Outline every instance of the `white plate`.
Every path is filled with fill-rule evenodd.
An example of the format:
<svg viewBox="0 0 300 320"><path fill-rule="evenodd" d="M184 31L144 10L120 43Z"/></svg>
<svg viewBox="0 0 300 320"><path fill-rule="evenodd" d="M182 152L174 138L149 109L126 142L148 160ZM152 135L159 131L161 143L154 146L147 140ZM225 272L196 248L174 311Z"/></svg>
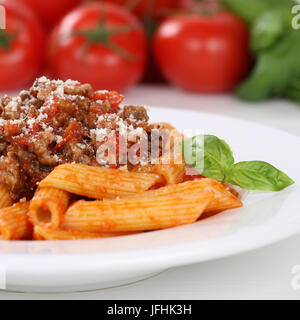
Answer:
<svg viewBox="0 0 300 320"><path fill-rule="evenodd" d="M279 193L266 193L252 192L247 198L243 209L228 211L191 225L119 238L83 241L53 242L0 242L0 280L4 278L4 270L6 274L6 286L8 290L21 291L72 291L96 289L123 284L144 278L168 268L215 259L247 251L267 245L291 236L300 230L300 189L297 184ZM296 181L300 181L300 161L299 157L300 139L287 133L248 122L207 114L159 108L151 108L150 113L151 121L168 121L180 129L203 129L205 133L214 134L226 140L232 148L237 160L265 160L283 170Z"/></svg>

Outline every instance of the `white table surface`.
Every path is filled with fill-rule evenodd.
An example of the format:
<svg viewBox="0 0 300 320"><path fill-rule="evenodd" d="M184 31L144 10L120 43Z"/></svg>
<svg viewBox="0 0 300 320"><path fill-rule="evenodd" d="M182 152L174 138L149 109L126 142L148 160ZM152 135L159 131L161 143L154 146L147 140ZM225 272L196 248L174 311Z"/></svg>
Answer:
<svg viewBox="0 0 300 320"><path fill-rule="evenodd" d="M0 300L9 299L152 299L300 299L300 290L294 290L291 284L293 276L292 271L293 266L300 265L300 234L287 240L262 249L241 255L210 262L193 265L169 270L151 279L127 286L118 288L86 293L66 294L19 294L0 292ZM216 96L189 94L164 86L151 87L141 86L129 91L126 95L128 103L163 106L177 109L196 110L253 121L284 130L300 136L300 106L284 101L272 101L256 104L244 103L231 96L225 95ZM300 146L295 147L295 152L300 153Z"/></svg>

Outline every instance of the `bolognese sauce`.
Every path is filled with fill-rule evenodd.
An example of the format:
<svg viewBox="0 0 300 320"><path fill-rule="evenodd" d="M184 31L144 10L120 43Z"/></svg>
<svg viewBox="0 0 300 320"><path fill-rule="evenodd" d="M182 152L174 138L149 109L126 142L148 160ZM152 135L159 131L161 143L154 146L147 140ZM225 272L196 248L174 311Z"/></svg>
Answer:
<svg viewBox="0 0 300 320"><path fill-rule="evenodd" d="M31 198L39 183L43 179L58 165L65 163L78 163L96 166L110 166L105 163L99 163L96 158L97 150L109 132L115 131L118 135L124 128L132 132L143 129L146 133L150 133L151 128L148 122L149 119L145 108L141 106L128 106L120 107L124 99L119 93L106 91L94 91L89 84L81 84L76 81L69 80L65 82L58 80L51 81L45 77L37 79L29 91L21 91L17 97L3 96L0 101L0 183L7 187L12 197L16 201L24 197ZM120 167L119 163L115 163L114 167Z"/></svg>

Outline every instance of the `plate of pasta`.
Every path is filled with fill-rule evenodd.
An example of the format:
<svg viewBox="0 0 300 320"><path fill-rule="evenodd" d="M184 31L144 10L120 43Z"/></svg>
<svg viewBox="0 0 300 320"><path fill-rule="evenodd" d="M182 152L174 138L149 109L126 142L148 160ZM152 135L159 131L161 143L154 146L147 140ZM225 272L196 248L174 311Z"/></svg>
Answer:
<svg viewBox="0 0 300 320"><path fill-rule="evenodd" d="M215 259L255 249L289 237L300 230L299 201L300 191L296 182L300 178L299 157L294 150L300 139L281 131L240 120L202 113L172 110L167 108L126 105L124 97L115 91L94 91L90 85L72 81L50 80L44 77L36 80L30 90L24 90L14 97L4 95L0 100L0 283L2 289L21 291L72 291L105 288L135 281L172 267Z"/></svg>

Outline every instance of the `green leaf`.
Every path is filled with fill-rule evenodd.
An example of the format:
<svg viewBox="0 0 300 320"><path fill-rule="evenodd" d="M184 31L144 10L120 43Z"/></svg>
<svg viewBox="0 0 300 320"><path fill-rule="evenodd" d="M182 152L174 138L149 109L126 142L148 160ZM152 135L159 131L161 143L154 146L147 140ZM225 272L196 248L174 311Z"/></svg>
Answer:
<svg viewBox="0 0 300 320"><path fill-rule="evenodd" d="M247 190L278 191L280 191L295 183L295 182L284 173L268 163L261 161L251 161L249 162L242 162L235 164L227 174L226 173L225 182L233 184L241 187Z"/></svg>
<svg viewBox="0 0 300 320"><path fill-rule="evenodd" d="M260 15L268 9L268 5L265 1L257 0L247 0L222 0L223 4L229 9L248 22L251 23Z"/></svg>
<svg viewBox="0 0 300 320"><path fill-rule="evenodd" d="M181 146L185 161L189 166L196 169L197 171L202 172L203 170L204 148L204 140L202 136L197 136L183 140Z"/></svg>
<svg viewBox="0 0 300 320"><path fill-rule="evenodd" d="M255 66L248 77L238 88L236 93L242 99L252 101L260 101L272 97L276 97L289 96L296 101L299 101L297 92L286 92L288 87L293 80L300 77L300 61L299 57L300 47L300 33L292 29L291 22L293 18L292 9L298 2L294 0L221 0L226 7L248 22L251 28L251 46L254 53L258 54Z"/></svg>
<svg viewBox="0 0 300 320"><path fill-rule="evenodd" d="M285 91L285 95L287 98L292 100L300 104L300 79L297 79L291 82L291 83Z"/></svg>
<svg viewBox="0 0 300 320"><path fill-rule="evenodd" d="M183 152L186 163L206 177L214 178L216 180L220 181L224 181L226 171L229 170L234 163L234 159L230 148L226 142L213 135L205 135L191 138L184 140L183 145Z"/></svg>
<svg viewBox="0 0 300 320"><path fill-rule="evenodd" d="M224 182L239 186L247 190L280 191L293 184L295 182L284 173L268 163L261 161L240 162L234 165L234 158L231 150L228 144L224 141L213 135L200 135L192 138L186 139L182 142L182 146L185 162L190 166L206 177L211 178L224 183Z"/></svg>
<svg viewBox="0 0 300 320"><path fill-rule="evenodd" d="M296 31L291 31L277 44L268 49L265 50L258 56L255 68L253 69L252 74L237 88L237 95L243 99L253 101L263 100L272 96L280 96L284 95L287 88L292 81L300 77L300 61L299 57L300 47L300 32Z"/></svg>
<svg viewBox="0 0 300 320"><path fill-rule="evenodd" d="M204 169L202 174L207 177L214 178L219 181L223 181L225 177L225 172L234 164L234 160L231 148L229 146L224 140L222 140L215 136L211 135L205 135L204 140Z"/></svg>
<svg viewBox="0 0 300 320"><path fill-rule="evenodd" d="M229 9L248 22L253 23L259 16L267 11L277 8L282 10L289 9L291 13L291 7L298 3L293 0L222 0L222 3Z"/></svg>
<svg viewBox="0 0 300 320"><path fill-rule="evenodd" d="M256 53L260 51L268 48L275 44L278 40L283 34L285 29L284 24L283 18L280 10L275 9L266 12L260 16L255 21L252 26L251 41L251 47L252 51Z"/></svg>

